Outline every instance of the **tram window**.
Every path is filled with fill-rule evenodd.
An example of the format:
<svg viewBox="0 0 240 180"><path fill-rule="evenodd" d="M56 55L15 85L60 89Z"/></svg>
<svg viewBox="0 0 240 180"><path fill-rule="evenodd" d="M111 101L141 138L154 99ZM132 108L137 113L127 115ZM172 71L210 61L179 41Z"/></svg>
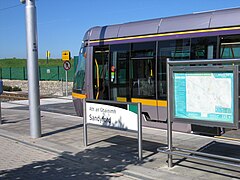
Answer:
<svg viewBox="0 0 240 180"><path fill-rule="evenodd" d="M83 93L85 83L84 78L85 80L85 71L86 55L86 48L84 47L82 47L80 51L78 62L77 61L77 66L76 71L74 75L74 81L73 86L74 92Z"/></svg>
<svg viewBox="0 0 240 180"><path fill-rule="evenodd" d="M214 59L216 58L217 42L217 37L203 37L199 38L192 38L191 41L191 59Z"/></svg>
<svg viewBox="0 0 240 180"><path fill-rule="evenodd" d="M131 55L132 58L137 58L150 57L154 57L155 55L155 44L157 43L153 42L146 42L144 43L136 43L132 44L132 48Z"/></svg>
<svg viewBox="0 0 240 180"><path fill-rule="evenodd" d="M129 80L128 82L129 76L129 54L130 44L122 44L118 45L111 45L110 48L111 52L110 61L110 67L111 75L110 79L111 87L111 98L109 99L116 100L117 100L117 97L126 97L126 99L129 95Z"/></svg>
<svg viewBox="0 0 240 180"><path fill-rule="evenodd" d="M109 94L108 89L109 84L108 79L109 81L108 65L109 47L107 46L100 46L98 47L94 47L94 54L93 59L94 57L93 66L93 77L94 93L94 97L97 99L104 99L108 100L109 98Z"/></svg>
<svg viewBox="0 0 240 180"><path fill-rule="evenodd" d="M156 98L155 85L155 65L156 61L155 58L156 46L156 42L149 42L145 43L140 43L132 44L132 49L131 54L132 54L131 58L130 69L131 74L130 74L132 85L132 97L154 99Z"/></svg>
<svg viewBox="0 0 240 180"><path fill-rule="evenodd" d="M162 100L166 100L167 96L167 91L166 72L166 59L169 58L172 60L189 60L190 58L190 39L180 39L178 40L173 40L163 41L159 41L158 45L159 43L158 49L159 47L158 54L158 73L157 71L158 79L157 77L158 81L157 83L158 85L158 98Z"/></svg>
<svg viewBox="0 0 240 180"><path fill-rule="evenodd" d="M173 60L185 60L190 58L190 39L180 39L178 40L160 41L159 44L159 55L157 55L161 57L161 59L171 58L169 59Z"/></svg>
<svg viewBox="0 0 240 180"><path fill-rule="evenodd" d="M220 37L220 58L224 59L231 58L229 59L234 58L240 58L240 35L234 35L230 36L224 36Z"/></svg>

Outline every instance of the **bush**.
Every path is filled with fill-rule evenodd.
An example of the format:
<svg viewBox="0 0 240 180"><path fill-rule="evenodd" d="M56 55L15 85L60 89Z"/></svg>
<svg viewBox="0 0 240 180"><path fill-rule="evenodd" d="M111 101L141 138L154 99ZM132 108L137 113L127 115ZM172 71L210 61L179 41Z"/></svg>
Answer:
<svg viewBox="0 0 240 180"><path fill-rule="evenodd" d="M11 87L12 86L7 86L3 85L3 91L22 91L22 89L21 88L17 86Z"/></svg>
<svg viewBox="0 0 240 180"><path fill-rule="evenodd" d="M12 89L12 91L22 91L22 89L20 87L16 86L15 85Z"/></svg>
<svg viewBox="0 0 240 180"><path fill-rule="evenodd" d="M12 87L11 86L7 86L3 85L3 91L12 91Z"/></svg>

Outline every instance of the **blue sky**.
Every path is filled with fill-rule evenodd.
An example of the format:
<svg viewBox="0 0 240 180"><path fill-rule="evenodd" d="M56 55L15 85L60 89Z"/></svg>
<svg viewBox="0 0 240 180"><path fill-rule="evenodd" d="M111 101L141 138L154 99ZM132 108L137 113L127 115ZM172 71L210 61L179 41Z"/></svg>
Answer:
<svg viewBox="0 0 240 180"><path fill-rule="evenodd" d="M37 0L36 3L37 10L38 38L38 42L39 58L45 58L47 49L51 52L51 58L61 58L61 50L70 50L72 55L78 55L78 54L82 39L85 33L90 27L97 26L123 23L128 22L149 19L171 16L218 9L222 9L236 7L240 7L240 0L84 0ZM19 0L0 0L0 59L16 57L17 58L26 58L26 43L25 20L25 5L21 5Z"/></svg>

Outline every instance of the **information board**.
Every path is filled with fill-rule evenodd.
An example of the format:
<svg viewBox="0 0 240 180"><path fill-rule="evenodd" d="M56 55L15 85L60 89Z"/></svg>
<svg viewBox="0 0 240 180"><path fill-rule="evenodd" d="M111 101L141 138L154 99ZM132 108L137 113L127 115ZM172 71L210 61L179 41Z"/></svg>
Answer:
<svg viewBox="0 0 240 180"><path fill-rule="evenodd" d="M189 122L193 124L207 125L227 127L237 127L238 122L238 118L236 116L236 106L238 97L235 91L236 89L235 85L236 81L236 69L234 72L234 68L230 67L222 69L211 67L202 67L200 68L188 67L181 70L177 67L172 71L173 89L173 110L172 115L174 120Z"/></svg>

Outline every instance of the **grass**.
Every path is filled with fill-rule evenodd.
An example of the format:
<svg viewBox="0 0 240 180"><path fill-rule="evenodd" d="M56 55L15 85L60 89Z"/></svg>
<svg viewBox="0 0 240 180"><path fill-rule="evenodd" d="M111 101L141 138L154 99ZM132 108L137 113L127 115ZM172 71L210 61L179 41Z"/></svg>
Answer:
<svg viewBox="0 0 240 180"><path fill-rule="evenodd" d="M26 59L21 59L13 58L11 59L0 59L0 68L19 67L25 67L27 66L27 62ZM39 59L38 61L38 65L42 67L52 67L61 66L63 65L63 61L60 59L49 59L47 64L47 60L45 59ZM69 61L72 63L73 63L73 60Z"/></svg>

